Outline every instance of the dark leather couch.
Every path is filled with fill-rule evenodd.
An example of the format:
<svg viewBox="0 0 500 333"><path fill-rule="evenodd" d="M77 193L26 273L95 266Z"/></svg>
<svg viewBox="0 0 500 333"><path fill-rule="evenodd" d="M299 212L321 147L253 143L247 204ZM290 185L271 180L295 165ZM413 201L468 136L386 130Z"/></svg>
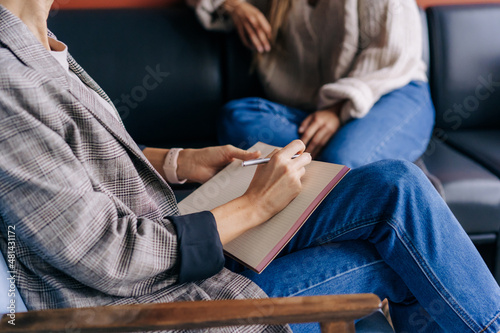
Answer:
<svg viewBox="0 0 500 333"><path fill-rule="evenodd" d="M222 105L230 99L261 94L258 83L249 72L250 56L234 34L207 32L199 24L189 8L179 7L160 9L58 11L49 20L49 28L68 45L71 53L108 93L117 106L127 128L137 142L147 145L161 147L197 147L216 144L216 119ZM436 134L423 158L430 172L441 181L447 202L474 242L499 281L500 277L500 37L500 6L475 6L430 7L422 16L425 23L424 57L430 60L430 81L437 112ZM427 44L427 27L430 40Z"/></svg>
<svg viewBox="0 0 500 333"><path fill-rule="evenodd" d="M475 5L467 6L433 7L427 10L430 44L430 80L433 100L436 108L436 123L435 136L423 157L429 171L440 179L443 186L445 198L447 203L478 248L498 281L500 281L500 88L500 34L500 5Z"/></svg>

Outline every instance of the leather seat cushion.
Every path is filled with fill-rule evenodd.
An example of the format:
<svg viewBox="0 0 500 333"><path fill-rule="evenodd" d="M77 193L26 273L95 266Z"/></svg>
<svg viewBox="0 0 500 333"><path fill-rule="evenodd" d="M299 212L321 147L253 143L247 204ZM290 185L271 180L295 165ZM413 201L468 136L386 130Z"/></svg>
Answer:
<svg viewBox="0 0 500 333"><path fill-rule="evenodd" d="M443 186L446 202L468 234L498 233L500 229L500 179L476 162L470 159L446 144L434 138L423 158L428 170L440 180Z"/></svg>
<svg viewBox="0 0 500 333"><path fill-rule="evenodd" d="M447 135L448 139L446 141L449 145L471 158L482 165L498 177L500 177L500 129L496 130L473 130L452 132L448 132Z"/></svg>

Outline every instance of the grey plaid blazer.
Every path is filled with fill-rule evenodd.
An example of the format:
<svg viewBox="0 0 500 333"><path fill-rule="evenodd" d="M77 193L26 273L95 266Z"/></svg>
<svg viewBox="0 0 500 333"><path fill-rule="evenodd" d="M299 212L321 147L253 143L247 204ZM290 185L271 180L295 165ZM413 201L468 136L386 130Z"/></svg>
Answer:
<svg viewBox="0 0 500 333"><path fill-rule="evenodd" d="M103 108L90 91L71 78L21 21L0 5L0 249L6 254L6 226L14 226L16 234L16 260L17 286L29 309L97 306L101 305L266 297L262 290L248 280L225 269L215 276L195 283L177 284L179 254L176 232L168 216L178 215L175 198L170 188L150 164L119 121ZM279 326L272 327L255 326L219 329L214 331L285 332L290 328ZM70 58L71 68L88 86L107 98L95 82Z"/></svg>

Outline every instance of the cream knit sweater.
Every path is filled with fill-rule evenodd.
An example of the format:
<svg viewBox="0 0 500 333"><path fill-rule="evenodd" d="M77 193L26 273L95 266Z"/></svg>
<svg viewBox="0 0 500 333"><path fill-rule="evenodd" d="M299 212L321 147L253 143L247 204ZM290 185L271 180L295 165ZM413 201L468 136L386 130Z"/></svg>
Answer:
<svg viewBox="0 0 500 333"><path fill-rule="evenodd" d="M286 53L267 55L259 65L258 72L265 91L272 101L308 111L321 110L342 101L346 101L341 111L341 119L345 122L350 119L364 117L382 95L404 86L414 80L426 81L426 66L422 59L422 35L420 18L415 0L320 0L315 7L310 7L306 0L295 0L284 31ZM209 29L228 30L232 28L232 22L222 15L221 6L225 0L201 0L196 9L197 15L204 26ZM264 12L269 0L248 0Z"/></svg>

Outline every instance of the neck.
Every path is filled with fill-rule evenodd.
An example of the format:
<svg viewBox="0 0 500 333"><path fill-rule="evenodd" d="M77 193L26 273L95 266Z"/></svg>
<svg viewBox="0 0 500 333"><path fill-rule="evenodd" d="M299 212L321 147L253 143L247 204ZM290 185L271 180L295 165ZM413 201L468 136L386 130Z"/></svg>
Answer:
<svg viewBox="0 0 500 333"><path fill-rule="evenodd" d="M0 0L0 4L6 8L23 21L44 47L50 50L47 34L48 30L47 25L47 20L53 0Z"/></svg>

